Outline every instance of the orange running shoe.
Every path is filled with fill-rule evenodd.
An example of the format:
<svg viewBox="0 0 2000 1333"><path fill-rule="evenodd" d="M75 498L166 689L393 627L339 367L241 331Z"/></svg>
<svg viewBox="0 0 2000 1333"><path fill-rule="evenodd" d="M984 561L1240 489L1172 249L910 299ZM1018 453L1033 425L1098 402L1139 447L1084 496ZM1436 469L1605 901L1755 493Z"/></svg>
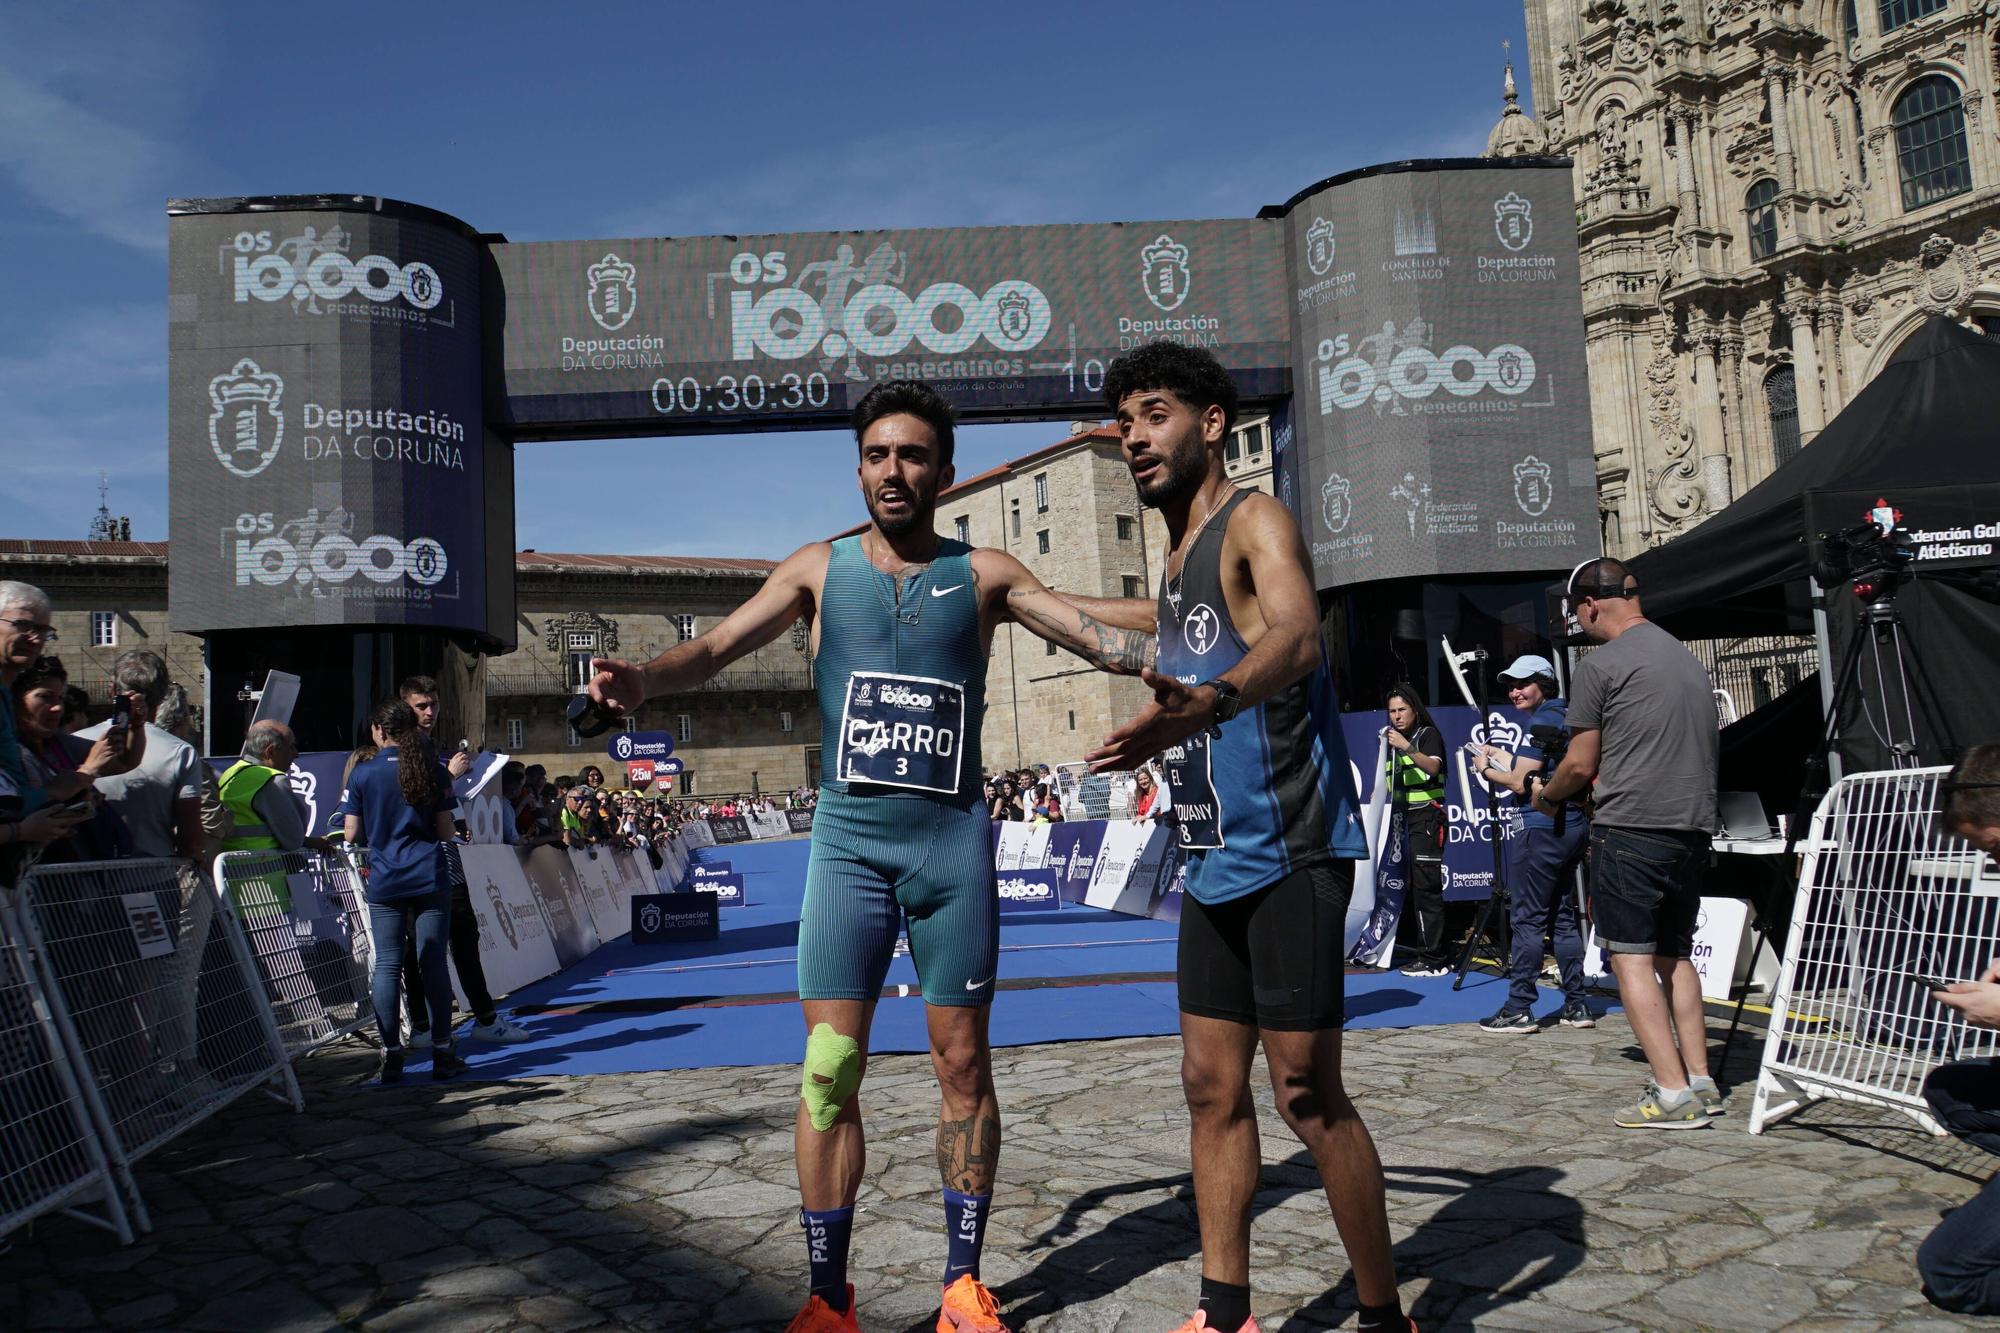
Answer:
<svg viewBox="0 0 2000 1333"><path fill-rule="evenodd" d="M806 1304L786 1327L785 1333L859 1333L856 1321L854 1289L850 1283L847 1287L847 1310L843 1313L836 1312L819 1296L811 1295Z"/></svg>
<svg viewBox="0 0 2000 1333"><path fill-rule="evenodd" d="M1206 1322L1206 1311L1198 1310L1190 1319L1173 1331L1173 1333L1209 1333L1209 1327ZM1241 1326L1239 1333L1262 1333L1253 1316Z"/></svg>
<svg viewBox="0 0 2000 1333"><path fill-rule="evenodd" d="M998 1303L989 1290L968 1272L944 1289L936 1328L938 1333L1009 1333L1000 1319Z"/></svg>

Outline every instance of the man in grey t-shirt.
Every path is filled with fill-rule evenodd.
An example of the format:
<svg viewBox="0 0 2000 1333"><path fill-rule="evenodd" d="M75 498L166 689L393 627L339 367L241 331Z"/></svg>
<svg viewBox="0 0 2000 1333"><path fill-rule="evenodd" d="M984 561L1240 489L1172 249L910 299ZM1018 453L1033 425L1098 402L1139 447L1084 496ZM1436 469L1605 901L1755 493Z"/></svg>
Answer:
<svg viewBox="0 0 2000 1333"><path fill-rule="evenodd" d="M1555 775L1535 790L1535 805L1549 813L1596 782L1590 852L1596 933L1610 958L1623 1005L1652 1071L1653 1089L1614 1118L1622 1127L1679 1129L1705 1126L1722 1108L1721 1095L1708 1071L1701 980L1690 960L1717 805L1718 723L1708 674L1684 646L1644 617L1635 581L1620 561L1604 558L1581 566L1571 577L1567 597L1581 629L1601 646L1584 658L1575 674L1567 720L1573 740Z"/></svg>

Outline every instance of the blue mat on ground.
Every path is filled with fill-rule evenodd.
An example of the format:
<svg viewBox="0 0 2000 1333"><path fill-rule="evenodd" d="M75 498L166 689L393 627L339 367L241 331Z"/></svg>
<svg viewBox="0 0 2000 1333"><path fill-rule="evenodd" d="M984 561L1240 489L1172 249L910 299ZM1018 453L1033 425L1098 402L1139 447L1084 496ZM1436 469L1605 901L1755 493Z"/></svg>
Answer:
<svg viewBox="0 0 2000 1333"><path fill-rule="evenodd" d="M747 906L722 911L722 938L713 942L640 948L623 939L610 942L571 968L508 996L503 1005L534 1035L531 1041L500 1049L460 1043L478 1078L585 1075L796 1062L804 1031L801 1007L794 998L797 928L809 844L802 840L699 850L697 863L727 862L745 878ZM1174 983L1175 924L1067 906L1061 912L1003 915L999 978L989 1033L993 1046L1173 1034L1180 1028ZM1454 993L1450 977L1411 978L1392 972L1348 975L1346 982L1348 1029L1475 1022L1501 1007L1506 982L1476 972ZM914 965L906 955L893 960L886 984L910 990L879 1002L870 1045L877 1053L920 1053L930 1049Z"/></svg>

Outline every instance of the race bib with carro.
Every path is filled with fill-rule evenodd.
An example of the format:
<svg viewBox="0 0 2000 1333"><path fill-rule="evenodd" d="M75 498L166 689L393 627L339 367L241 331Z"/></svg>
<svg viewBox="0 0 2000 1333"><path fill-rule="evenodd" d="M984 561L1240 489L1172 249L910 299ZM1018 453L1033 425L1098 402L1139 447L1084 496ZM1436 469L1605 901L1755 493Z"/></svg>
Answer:
<svg viewBox="0 0 2000 1333"><path fill-rule="evenodd" d="M840 780L954 794L959 793L965 717L965 692L962 685L932 678L859 670L849 675L840 733L836 770Z"/></svg>
<svg viewBox="0 0 2000 1333"><path fill-rule="evenodd" d="M1225 845L1221 834L1220 805L1212 774L1211 735L1204 730L1168 749L1161 755L1161 764L1167 781L1171 815L1178 829L1181 847L1190 850L1219 849Z"/></svg>

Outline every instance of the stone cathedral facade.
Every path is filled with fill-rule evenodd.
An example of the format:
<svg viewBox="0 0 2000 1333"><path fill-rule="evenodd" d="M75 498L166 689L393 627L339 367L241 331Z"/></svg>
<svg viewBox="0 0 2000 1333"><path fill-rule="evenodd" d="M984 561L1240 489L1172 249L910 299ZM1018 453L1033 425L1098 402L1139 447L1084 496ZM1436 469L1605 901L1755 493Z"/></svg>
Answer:
<svg viewBox="0 0 2000 1333"><path fill-rule="evenodd" d="M1518 109L1509 71L1506 110L1492 135L1492 155L1552 152L1573 156L1600 500L1607 552L1624 555L1657 545L1723 507L1812 440L1927 314L1944 314L2000 335L2000 4L1989 0L1524 0L1538 123Z"/></svg>

